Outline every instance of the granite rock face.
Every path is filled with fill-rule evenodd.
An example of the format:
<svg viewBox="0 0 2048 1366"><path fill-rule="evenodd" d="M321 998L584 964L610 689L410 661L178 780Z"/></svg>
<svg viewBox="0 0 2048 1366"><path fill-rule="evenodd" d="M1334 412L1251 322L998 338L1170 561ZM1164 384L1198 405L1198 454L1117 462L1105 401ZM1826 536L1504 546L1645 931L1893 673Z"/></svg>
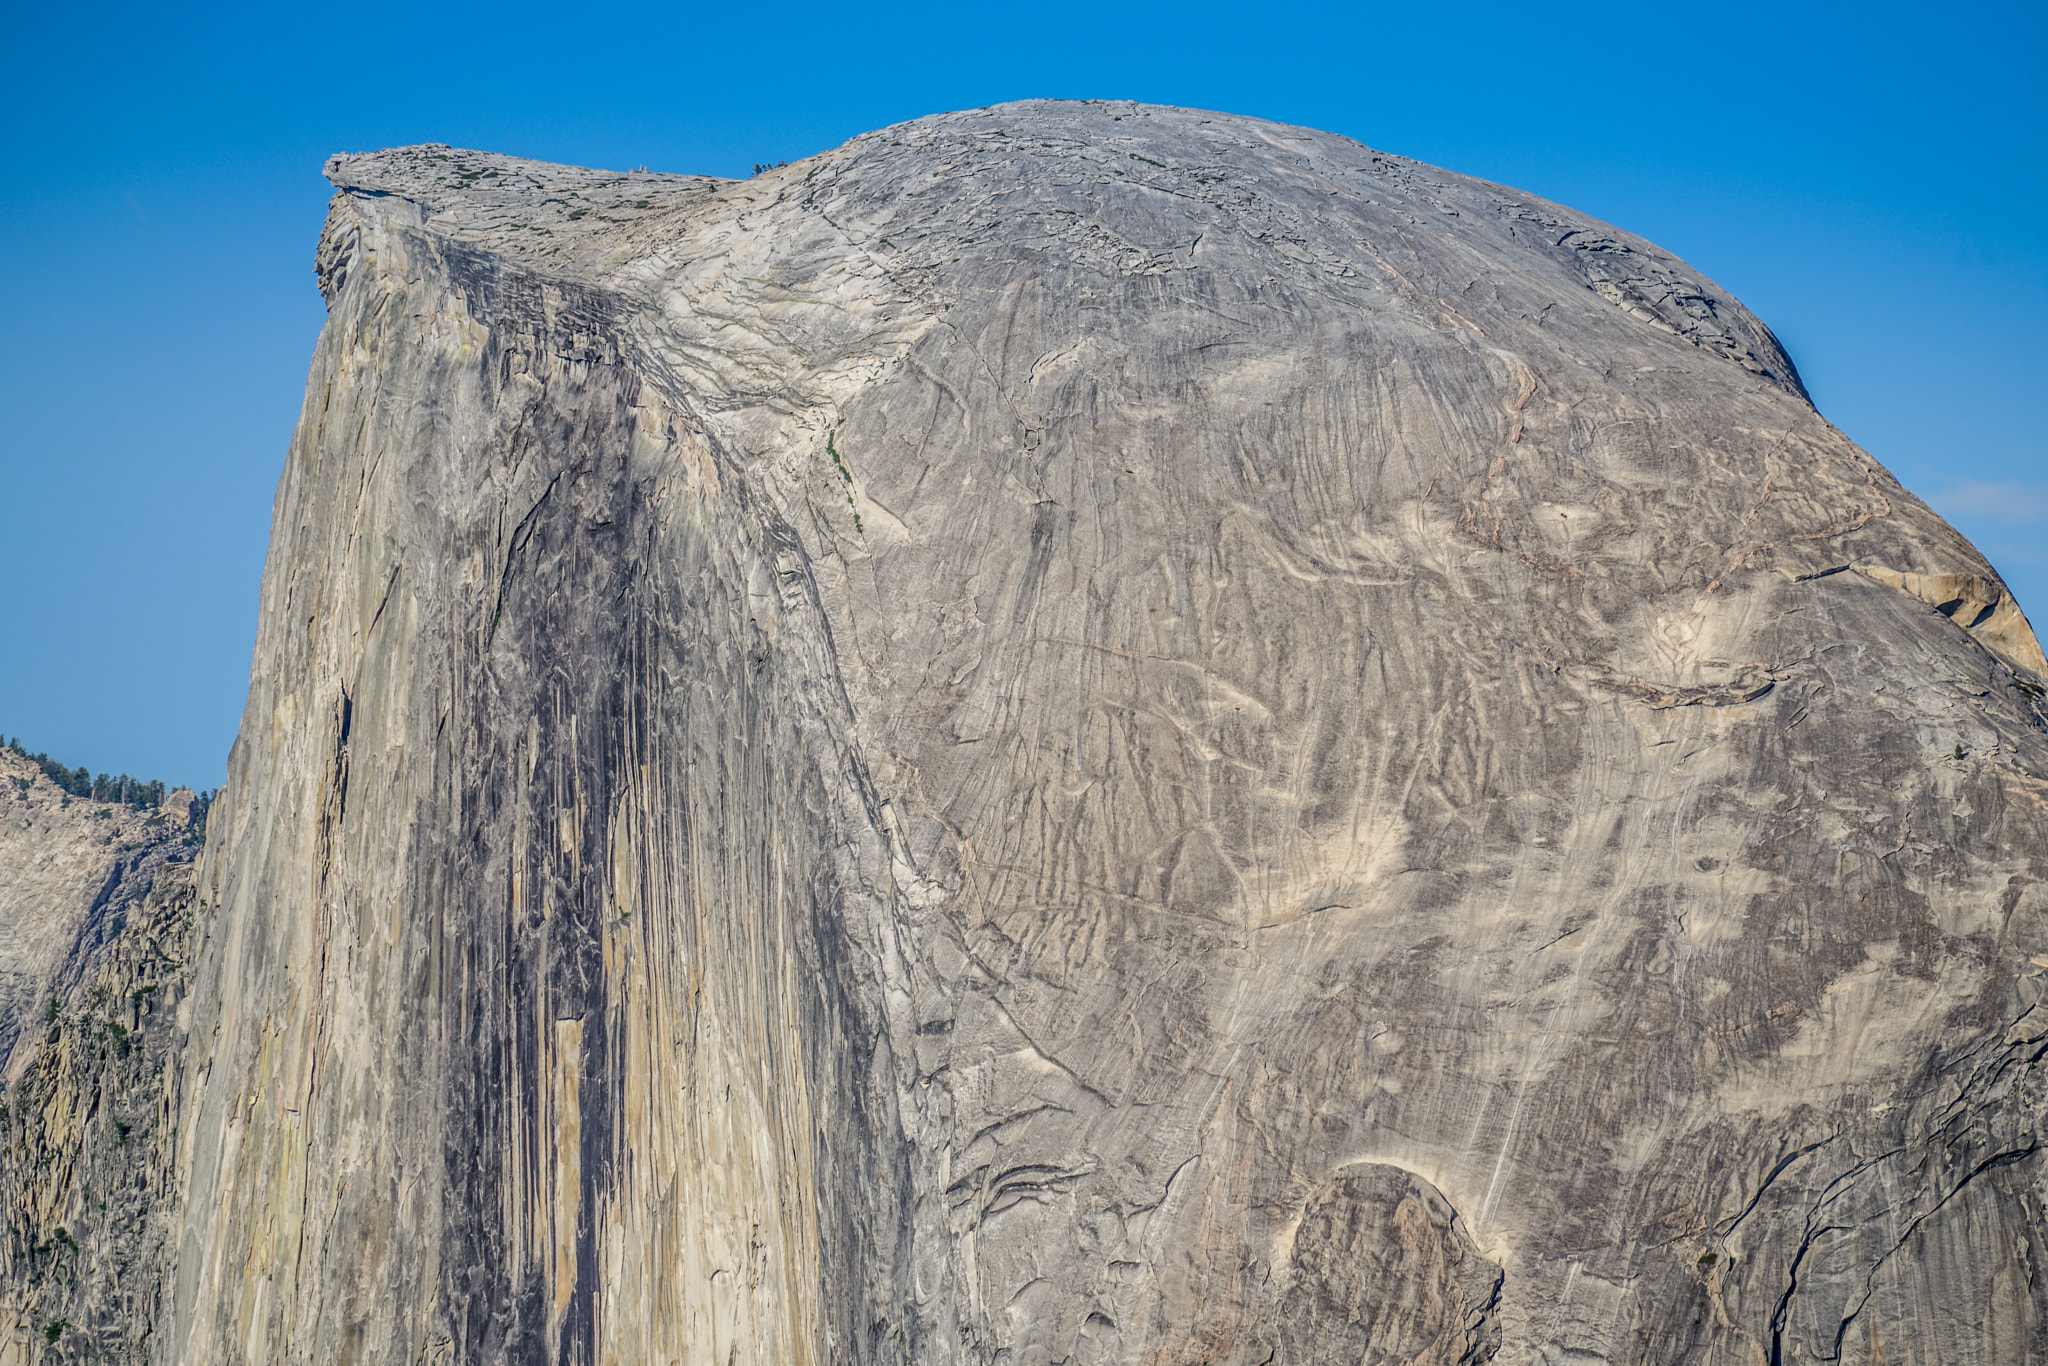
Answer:
<svg viewBox="0 0 2048 1366"><path fill-rule="evenodd" d="M194 865L178 861L157 869L144 895L95 960L68 1010L62 1004L35 1033L33 1050L0 1118L0 1214L7 1236L0 1246L0 1366L23 1366L36 1360L142 1364L166 1358L158 1335L168 1320L164 1300L180 1208L176 1158L185 1034L184 975L196 889Z"/></svg>
<svg viewBox="0 0 2048 1366"><path fill-rule="evenodd" d="M205 809L188 790L173 791L159 806L141 807L71 796L42 774L34 762L9 748L0 748L0 1076L13 1085L31 1067L52 1000L60 1011L79 1007L81 990L149 892L161 866L195 858Z"/></svg>
<svg viewBox="0 0 2048 1366"><path fill-rule="evenodd" d="M1157 107L1041 102L924 119L744 182L579 170L433 146L339 158L317 266L330 311L277 505L250 702L203 863L174 1180L184 1200L158 1360L192 1362L1221 1363L2011 1363L2048 1353L2040 1143L2048 1030L2048 737L2040 647L1984 559L1815 411L1772 334L1722 290L1652 245L1552 204L1303 129Z"/></svg>
<svg viewBox="0 0 2048 1366"><path fill-rule="evenodd" d="M0 1048L8 1089L0 1103L0 1366L40 1361L149 1362L160 1350L152 1336L169 1320L162 1304L180 1206L173 1180L184 1040L178 1022L184 956L196 886L194 864L206 805L184 790L146 807L72 796L12 747L0 749Z"/></svg>

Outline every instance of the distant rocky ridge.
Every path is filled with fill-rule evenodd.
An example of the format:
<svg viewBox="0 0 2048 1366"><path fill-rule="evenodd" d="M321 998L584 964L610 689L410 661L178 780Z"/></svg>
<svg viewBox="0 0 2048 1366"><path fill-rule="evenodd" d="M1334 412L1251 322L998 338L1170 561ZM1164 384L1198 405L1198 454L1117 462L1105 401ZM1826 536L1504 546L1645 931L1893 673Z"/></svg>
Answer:
<svg viewBox="0 0 2048 1366"><path fill-rule="evenodd" d="M61 1010L95 969L95 960L121 931L163 864L195 860L202 842L210 794L165 789L163 784L64 769L44 755L29 755L17 742L0 747L0 1059L6 1059L3 1075L10 1083L19 1077L31 1051L15 1046L25 1033L32 1038L53 998Z"/></svg>
<svg viewBox="0 0 2048 1366"><path fill-rule="evenodd" d="M25 1044L26 1068L11 1088L0 1122L0 1213L6 1224L0 1266L0 1366L23 1366L32 1361L144 1362L175 1359L158 1342L180 1208L174 1161L185 1031L181 1012L195 883L192 863L164 863L83 979L69 1008L60 1004Z"/></svg>
<svg viewBox="0 0 2048 1366"><path fill-rule="evenodd" d="M2048 660L1991 566L1818 413L1769 329L1682 261L1565 208L1308 130L1189 110L1040 101L915 121L746 181L581 170L432 145L338 159L315 271L330 309L277 504L248 709L198 870L169 873L32 1056L10 1112L18 1357L206 1362L839 1363L902 1366L1920 1362L1991 1366L2047 1356ZM128 1322L94 1305L113 1266Z"/></svg>
<svg viewBox="0 0 2048 1366"><path fill-rule="evenodd" d="M172 1110L181 1045L174 1023L182 952L209 798L186 790L69 769L14 742L0 747L0 1049L7 1088L0 1123L0 1363L48 1360L147 1361L149 1327L159 1320L149 1299L161 1284L176 1201L167 1198L171 1129L157 1122Z"/></svg>

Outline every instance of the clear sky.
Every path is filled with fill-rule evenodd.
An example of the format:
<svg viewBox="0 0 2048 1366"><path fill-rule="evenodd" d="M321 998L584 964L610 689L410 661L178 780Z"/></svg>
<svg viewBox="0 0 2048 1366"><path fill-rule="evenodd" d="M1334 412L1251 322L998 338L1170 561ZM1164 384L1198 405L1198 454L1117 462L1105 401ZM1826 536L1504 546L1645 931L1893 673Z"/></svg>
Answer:
<svg viewBox="0 0 2048 1366"><path fill-rule="evenodd" d="M921 114L1029 97L1128 98L1302 123L1554 199L1654 240L1730 289L1778 331L1822 411L1973 537L2048 630L2048 446L2038 415L2048 369L2048 7L2037 0L1958 7L1859 5L1236 4L666 5L31 5L21 0L0 18L0 731L74 764L205 786L220 782L244 698L270 506L323 312L310 270L331 152L431 141L585 165L735 176Z"/></svg>

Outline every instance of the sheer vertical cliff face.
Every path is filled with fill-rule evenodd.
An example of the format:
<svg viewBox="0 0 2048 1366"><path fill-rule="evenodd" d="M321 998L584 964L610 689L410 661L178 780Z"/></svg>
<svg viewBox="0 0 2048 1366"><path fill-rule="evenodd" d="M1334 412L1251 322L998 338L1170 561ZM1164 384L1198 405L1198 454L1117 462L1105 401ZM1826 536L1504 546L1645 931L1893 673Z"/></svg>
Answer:
<svg viewBox="0 0 2048 1366"><path fill-rule="evenodd" d="M890 1261L903 1163L871 941L887 875L860 832L869 804L800 540L689 409L687 388L655 385L630 333L632 304L409 224L407 201L342 196L322 247L333 310L279 502L256 677L211 877L221 903L201 980L199 1073L177 1292L182 1359L496 1360L867 1359L874 1312L840 1269Z"/></svg>
<svg viewBox="0 0 2048 1366"><path fill-rule="evenodd" d="M205 861L178 1155L183 1217L158 1351L178 1361L1032 1363L2016 1361L2048 1349L2040 1244L2048 766L2040 648L1985 561L1814 411L1770 332L1712 283L1646 243L1550 204L1299 128L1145 106L1032 103L916 121L745 183L593 172L433 147L340 158L318 266L331 311L278 502L251 698Z"/></svg>

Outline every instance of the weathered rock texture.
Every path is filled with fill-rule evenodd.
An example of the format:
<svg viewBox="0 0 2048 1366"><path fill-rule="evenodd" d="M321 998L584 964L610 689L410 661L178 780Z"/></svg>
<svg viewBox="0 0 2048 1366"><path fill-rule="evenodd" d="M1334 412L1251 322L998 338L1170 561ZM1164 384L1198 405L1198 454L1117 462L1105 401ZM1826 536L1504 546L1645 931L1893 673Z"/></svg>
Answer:
<svg viewBox="0 0 2048 1366"><path fill-rule="evenodd" d="M0 1078L16 1083L33 1062L52 1001L61 1009L77 1006L83 984L98 971L102 957L133 916L163 865L195 858L206 807L189 790L174 791L161 805L143 808L70 796L42 774L35 763L8 748L0 748Z"/></svg>
<svg viewBox="0 0 2048 1366"><path fill-rule="evenodd" d="M69 1010L61 1005L37 1032L28 1071L12 1090L0 1127L0 1215L7 1223L0 1249L0 1366L19 1366L36 1360L140 1364L165 1356L154 1336L168 1319L163 1301L180 1206L175 1181L176 1119L181 1107L185 968L196 885L191 863L170 863L157 870L146 895L97 958Z"/></svg>
<svg viewBox="0 0 2048 1366"><path fill-rule="evenodd" d="M168 1320L161 1304L179 1209L172 1180L183 1040L176 1026L182 956L195 886L192 863L206 806L186 790L146 809L70 796L13 749L0 749L0 1053L9 1089L0 1103L0 1366L37 1361L147 1362L156 1348L149 1336Z"/></svg>
<svg viewBox="0 0 2048 1366"><path fill-rule="evenodd" d="M576 170L433 146L338 159L318 270L331 310L278 500L250 703L205 857L178 1173L185 1197L160 1361L884 1363L2018 1362L2048 1352L2040 1145L2048 909L2048 743L2038 645L1982 557L1814 411L1772 334L1715 285L1649 244L1554 205L1301 128L1133 105L1028 103L904 124L746 183Z"/></svg>

